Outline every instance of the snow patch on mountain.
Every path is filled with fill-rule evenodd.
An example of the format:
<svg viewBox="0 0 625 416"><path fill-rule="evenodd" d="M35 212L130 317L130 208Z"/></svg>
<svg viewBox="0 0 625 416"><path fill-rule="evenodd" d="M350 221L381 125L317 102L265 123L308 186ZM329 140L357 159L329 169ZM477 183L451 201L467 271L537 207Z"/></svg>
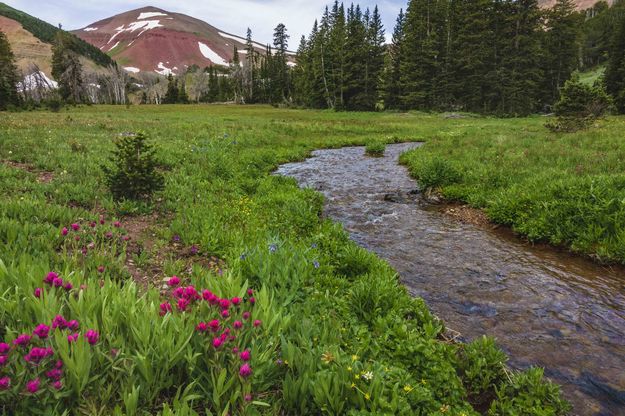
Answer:
<svg viewBox="0 0 625 416"><path fill-rule="evenodd" d="M130 23L127 28L124 24L116 29L117 32L111 37L107 43L111 43L117 36L124 32L134 32L140 29L143 29L137 37L141 36L144 32L160 27L165 27L160 24L160 20L146 20L142 21L137 21Z"/></svg>
<svg viewBox="0 0 625 416"><path fill-rule="evenodd" d="M95 31L99 29L95 27L88 27L84 29L82 29L86 32Z"/></svg>
<svg viewBox="0 0 625 416"><path fill-rule="evenodd" d="M59 84L55 81L47 77L45 73L41 71L39 71L26 76L22 82L18 83L17 88L19 92L28 91L34 90L39 88L48 89L57 89Z"/></svg>
<svg viewBox="0 0 625 416"><path fill-rule="evenodd" d="M124 70L128 72L135 73L139 73L140 71L140 69L135 67L124 67Z"/></svg>
<svg viewBox="0 0 625 416"><path fill-rule="evenodd" d="M208 46L202 42L198 42L199 47L200 51L204 57L208 59L215 64L224 66L228 66L228 62L225 60Z"/></svg>
<svg viewBox="0 0 625 416"><path fill-rule="evenodd" d="M136 19L141 20L154 17L163 16L167 16L167 14L166 13L158 12L142 12L144 13L140 13L139 17Z"/></svg>
<svg viewBox="0 0 625 416"><path fill-rule="evenodd" d="M158 68L155 72L166 76L172 74L174 74L173 73L172 69L166 67L163 63L164 62L159 62L158 66L156 67Z"/></svg>

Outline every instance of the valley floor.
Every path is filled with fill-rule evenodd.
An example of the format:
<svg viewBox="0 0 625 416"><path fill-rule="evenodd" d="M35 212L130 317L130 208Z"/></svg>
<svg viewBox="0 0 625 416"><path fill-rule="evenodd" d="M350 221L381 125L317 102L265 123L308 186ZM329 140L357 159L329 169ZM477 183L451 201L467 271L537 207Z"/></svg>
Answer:
<svg viewBox="0 0 625 416"><path fill-rule="evenodd" d="M316 192L298 189L294 180L269 174L280 164L305 158L314 149L359 144L375 139L390 142L424 141L426 145L403 156L403 161L422 183L434 187L445 196L484 209L492 221L510 226L530 238L565 246L605 261L625 262L625 177L623 169L625 118L609 118L587 132L559 136L542 127L546 119L449 118L439 114L403 113L342 113L217 105L213 106L178 106L88 107L51 112L0 113L0 320L0 341L8 342L61 314L80 323L79 340L69 344L57 324L51 337L34 337L30 343L50 350L62 363L62 387L40 367L20 361L20 345L12 346L0 375L10 379L10 387L0 389L0 409L9 414L59 414L70 408L78 414L228 414L440 414L471 415L489 408L492 415L521 412L531 396L550 414L564 414L566 407L554 385L543 385L540 370L510 375L503 366L504 356L487 338L465 346L447 342L443 324L431 315L421 300L410 298L386 263L352 243L341 228L321 217L322 197ZM144 130L156 145L167 185L151 207L138 203L113 204L100 171L118 136ZM65 282L65 289L41 282L52 271ZM163 279L177 274L185 290L168 287ZM40 379L35 394L25 394L34 380ZM214 320L224 340L209 331ZM252 359L238 354L249 349ZM236 306L223 307L228 298Z"/></svg>

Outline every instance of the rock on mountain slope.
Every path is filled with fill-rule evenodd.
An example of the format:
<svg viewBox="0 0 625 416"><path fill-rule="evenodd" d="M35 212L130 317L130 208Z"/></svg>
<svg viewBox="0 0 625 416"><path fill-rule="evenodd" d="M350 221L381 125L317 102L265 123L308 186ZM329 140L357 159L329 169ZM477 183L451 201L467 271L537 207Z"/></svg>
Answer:
<svg viewBox="0 0 625 416"><path fill-rule="evenodd" d="M205 22L183 14L173 13L154 7L146 7L117 15L94 23L73 33L110 55L129 72L149 71L165 75L184 71L188 66L197 65L201 68L212 65L227 66L233 58L234 45L238 48L242 60L245 52L245 38L221 31ZM259 43L254 44L257 51L264 53L266 46Z"/></svg>

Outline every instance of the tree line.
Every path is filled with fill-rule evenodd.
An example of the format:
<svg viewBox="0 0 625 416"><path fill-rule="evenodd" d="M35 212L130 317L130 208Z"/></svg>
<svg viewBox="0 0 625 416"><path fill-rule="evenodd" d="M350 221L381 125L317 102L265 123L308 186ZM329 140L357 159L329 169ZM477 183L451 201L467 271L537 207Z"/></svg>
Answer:
<svg viewBox="0 0 625 416"><path fill-rule="evenodd" d="M399 13L388 44L378 8L364 9L353 3L349 7L335 1L314 24L310 35L301 37L295 57L288 51L289 35L285 25L279 24L274 30L273 46L268 44L263 54L256 51L249 28L244 51L235 50L229 66L189 67L184 74L164 76L143 73L131 76L113 65L98 73L85 72L70 36L61 31L55 37L52 75L59 83L59 94L65 102L126 103L128 94L138 97L137 102L161 104L200 102L266 103L311 108L364 111L379 109L441 111L464 111L505 116L518 116L550 110L559 97L564 84L577 71L605 64L606 72L601 84L614 99L620 112L625 112L625 1L617 0L611 8L602 0L586 11L576 11L572 0L558 0L552 9L539 9L537 0L409 0L405 11ZM0 36L1 65L8 69L0 71L0 88L6 90L17 84L15 73L11 68L10 48ZM0 97L16 97L21 95L5 91Z"/></svg>

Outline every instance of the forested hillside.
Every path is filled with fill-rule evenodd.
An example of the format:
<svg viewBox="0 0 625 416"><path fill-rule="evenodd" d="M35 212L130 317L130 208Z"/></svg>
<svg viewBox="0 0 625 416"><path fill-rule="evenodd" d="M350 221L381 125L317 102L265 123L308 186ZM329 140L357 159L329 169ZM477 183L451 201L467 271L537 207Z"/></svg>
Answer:
<svg viewBox="0 0 625 416"><path fill-rule="evenodd" d="M14 20L20 23L23 27L37 38L43 42L50 44L54 42L56 34L63 30L48 23L9 6L4 3L0 3L0 15ZM110 57L95 47L73 35L68 38L71 50L93 61L101 66L107 66L115 63Z"/></svg>

